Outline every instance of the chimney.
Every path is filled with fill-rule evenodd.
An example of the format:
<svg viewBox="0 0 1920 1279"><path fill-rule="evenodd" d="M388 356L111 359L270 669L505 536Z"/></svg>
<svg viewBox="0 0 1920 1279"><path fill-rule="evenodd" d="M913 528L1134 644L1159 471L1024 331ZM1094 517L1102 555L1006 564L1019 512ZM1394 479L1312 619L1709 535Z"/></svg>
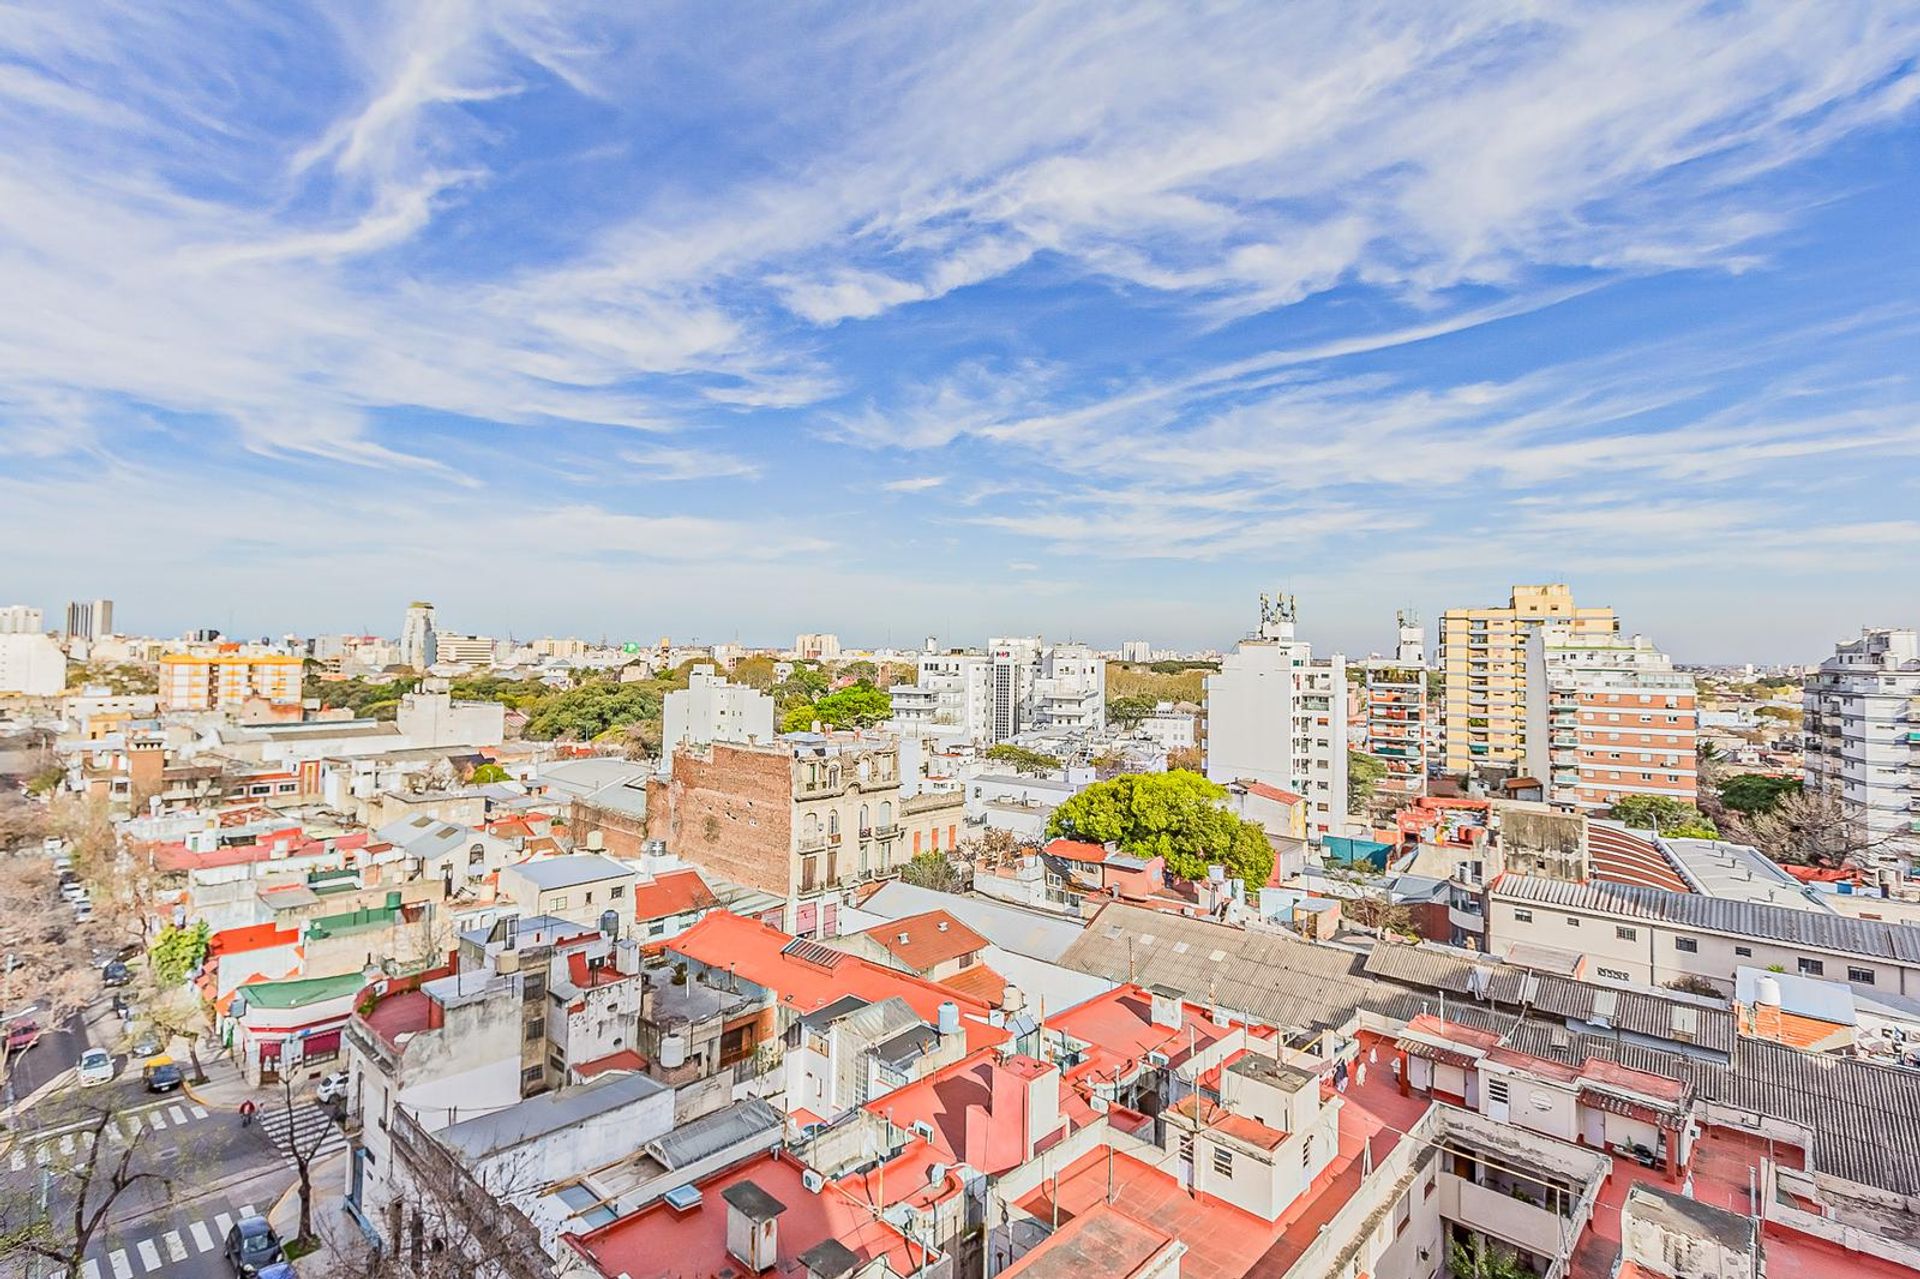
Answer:
<svg viewBox="0 0 1920 1279"><path fill-rule="evenodd" d="M751 1180L744 1180L726 1188L721 1194L727 1205L726 1245L728 1253L754 1274L766 1272L776 1265L778 1240L777 1217L787 1209L784 1204Z"/></svg>
<svg viewBox="0 0 1920 1279"><path fill-rule="evenodd" d="M1157 1026L1178 1030L1183 1023L1183 1010L1179 992L1163 986L1150 987L1151 1003L1150 1021Z"/></svg>
<svg viewBox="0 0 1920 1279"><path fill-rule="evenodd" d="M947 920L943 919L937 922L938 931L942 933L949 931L949 924Z"/></svg>

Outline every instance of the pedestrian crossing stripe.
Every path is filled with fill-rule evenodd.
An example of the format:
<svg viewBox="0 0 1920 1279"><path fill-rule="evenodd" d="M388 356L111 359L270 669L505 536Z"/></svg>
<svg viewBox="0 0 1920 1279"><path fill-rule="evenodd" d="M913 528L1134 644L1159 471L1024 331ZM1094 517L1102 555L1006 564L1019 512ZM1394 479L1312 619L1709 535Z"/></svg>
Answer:
<svg viewBox="0 0 1920 1279"><path fill-rule="evenodd" d="M179 1229L171 1229L158 1236L137 1241L128 1248L113 1249L106 1254L106 1266L113 1279L133 1279L136 1273L135 1259L142 1271L150 1273L168 1264L184 1261L194 1254L204 1255L215 1250L231 1228L236 1218L224 1211L213 1218L214 1231L209 1231L206 1220L195 1220L184 1227L186 1235ZM88 1258L81 1265L81 1279L104 1279L101 1259ZM254 1204L245 1204L238 1209L238 1218L243 1219L258 1215ZM187 1246L186 1237L191 1237L192 1251Z"/></svg>

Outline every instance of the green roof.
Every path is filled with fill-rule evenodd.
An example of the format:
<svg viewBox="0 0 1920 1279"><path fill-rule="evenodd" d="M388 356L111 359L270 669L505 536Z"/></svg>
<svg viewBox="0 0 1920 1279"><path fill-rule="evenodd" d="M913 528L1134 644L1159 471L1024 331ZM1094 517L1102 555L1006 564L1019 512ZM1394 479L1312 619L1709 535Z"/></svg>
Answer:
<svg viewBox="0 0 1920 1279"><path fill-rule="evenodd" d="M252 983L242 986L240 990L249 1006L282 1009L296 1008L334 998L356 994L366 983L365 975L357 971L342 975Z"/></svg>
<svg viewBox="0 0 1920 1279"><path fill-rule="evenodd" d="M397 905L377 908L365 908L349 912L312 918L308 922L307 937L320 939L374 929L384 929L392 925L400 913Z"/></svg>

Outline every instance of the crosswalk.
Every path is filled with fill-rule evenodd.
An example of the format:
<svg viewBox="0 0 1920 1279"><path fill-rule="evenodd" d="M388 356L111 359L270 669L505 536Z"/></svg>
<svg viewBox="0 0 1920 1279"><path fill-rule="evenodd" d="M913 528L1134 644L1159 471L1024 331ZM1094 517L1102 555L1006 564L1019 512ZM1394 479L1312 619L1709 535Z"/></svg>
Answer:
<svg viewBox="0 0 1920 1279"><path fill-rule="evenodd" d="M348 1148L349 1142L329 1111L314 1102L294 1107L290 1117L286 1106L262 1108L256 1119L264 1133L278 1150L292 1163L294 1152L317 1159Z"/></svg>
<svg viewBox="0 0 1920 1279"><path fill-rule="evenodd" d="M103 1251L101 1256L85 1259L81 1271L82 1279L132 1279L159 1271L166 1265L185 1261L191 1256L204 1255L221 1247L228 1232L237 1220L258 1215L254 1204L245 1204L234 1213L222 1212L120 1247Z"/></svg>
<svg viewBox="0 0 1920 1279"><path fill-rule="evenodd" d="M67 1131L34 1142L29 1135L16 1143L7 1156L11 1171L19 1172L31 1167L71 1167L86 1162L91 1155L95 1138L91 1131ZM101 1130L101 1138L111 1143L129 1143L148 1133L157 1133L209 1118L208 1109L195 1103L182 1102L154 1107L149 1110L123 1113L110 1119Z"/></svg>

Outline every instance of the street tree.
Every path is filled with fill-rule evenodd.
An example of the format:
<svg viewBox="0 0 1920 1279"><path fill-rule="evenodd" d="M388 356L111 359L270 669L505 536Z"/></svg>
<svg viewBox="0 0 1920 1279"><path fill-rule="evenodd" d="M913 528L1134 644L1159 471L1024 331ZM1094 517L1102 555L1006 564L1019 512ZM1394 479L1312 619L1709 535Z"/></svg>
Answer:
<svg viewBox="0 0 1920 1279"><path fill-rule="evenodd" d="M151 1169L144 1158L147 1129L129 1122L130 1137L114 1125L115 1114L110 1097L72 1092L53 1115L73 1153L64 1155L42 1146L47 1158L37 1178L0 1182L0 1259L21 1264L20 1274L29 1260L50 1263L62 1279L81 1279L88 1252L123 1202L139 1199L150 1209L170 1197L176 1178ZM60 1206L56 1211L51 1187L60 1186Z"/></svg>
<svg viewBox="0 0 1920 1279"><path fill-rule="evenodd" d="M149 951L149 964L157 989L164 991L180 986L204 961L210 945L211 929L207 920L199 920L190 926L182 927L169 924L160 930Z"/></svg>
<svg viewBox="0 0 1920 1279"><path fill-rule="evenodd" d="M297 1092L292 1072L282 1072L281 1085L286 1133L283 1148L296 1170L300 1209L297 1238L311 1243L314 1238L312 1223L312 1169L323 1145L332 1131L331 1121L325 1125L311 1125L303 1134L298 1122L303 1106L310 1107L318 1104Z"/></svg>
<svg viewBox="0 0 1920 1279"><path fill-rule="evenodd" d="M1205 878L1210 864L1223 864L1229 877L1240 878L1250 885L1265 885L1274 865L1274 853L1261 825L1240 819L1224 806L1226 790L1193 772L1128 774L1092 784L1062 803L1049 818L1048 835L1104 844L1113 843L1126 855L1143 858L1162 857L1169 873L1191 881Z"/></svg>
<svg viewBox="0 0 1920 1279"><path fill-rule="evenodd" d="M1357 813L1363 810L1386 774L1385 764L1376 757L1351 749L1348 753L1348 766L1347 801L1348 811Z"/></svg>
<svg viewBox="0 0 1920 1279"><path fill-rule="evenodd" d="M99 991L99 976L92 964L87 943L99 932L96 924L75 925L70 909L58 894L57 879L50 861L35 850L0 853L0 900L7 904L0 912L0 1018L10 1023L28 1015L45 1027L57 1025L92 999ZM9 1078L14 1056L5 1039L0 1037L0 1087Z"/></svg>
<svg viewBox="0 0 1920 1279"><path fill-rule="evenodd" d="M1057 756L1008 742L1002 742L989 747L984 753L984 759L1010 765L1020 774L1030 776L1046 776L1062 768L1062 761Z"/></svg>

